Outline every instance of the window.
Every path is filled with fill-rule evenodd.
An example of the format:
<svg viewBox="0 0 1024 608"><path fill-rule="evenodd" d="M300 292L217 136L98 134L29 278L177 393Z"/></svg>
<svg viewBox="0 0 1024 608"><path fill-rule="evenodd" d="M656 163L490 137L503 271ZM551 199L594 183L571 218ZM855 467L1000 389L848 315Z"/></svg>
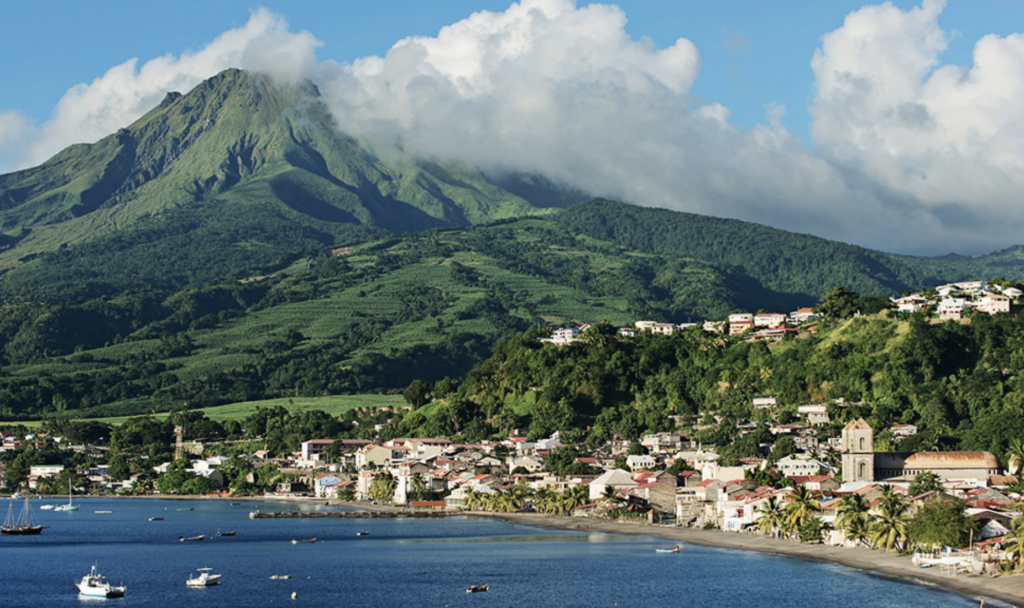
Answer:
<svg viewBox="0 0 1024 608"><path fill-rule="evenodd" d="M866 441L864 437L861 437L859 441L860 451L865 451L865 447Z"/></svg>
<svg viewBox="0 0 1024 608"><path fill-rule="evenodd" d="M860 464L859 462L859 472L858 477L862 478L866 477L866 464L865 462L861 462ZM861 441L863 442L863 438Z"/></svg>

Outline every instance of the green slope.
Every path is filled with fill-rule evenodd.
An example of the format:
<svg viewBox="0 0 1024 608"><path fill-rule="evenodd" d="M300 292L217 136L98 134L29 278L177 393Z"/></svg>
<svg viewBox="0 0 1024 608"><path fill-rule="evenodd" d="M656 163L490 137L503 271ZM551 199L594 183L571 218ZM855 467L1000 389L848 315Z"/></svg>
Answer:
<svg viewBox="0 0 1024 608"><path fill-rule="evenodd" d="M229 69L184 95L170 94L160 105L128 127L91 145L73 145L38 167L0 177L0 269L19 269L14 280L24 289L27 275L47 275L35 283L52 283L62 275L97 274L97 289L120 289L140 280L179 286L266 264L286 252L340 243L382 231L400 233L442 226L462 226L505 218L550 212L492 184L476 170L402 159L387 162L337 129L313 86L283 87L262 76ZM164 256L168 250L188 251L188 255ZM98 264L109 267L103 272L87 272ZM25 271L18 268L33 260L35 264ZM131 272L116 271L131 265Z"/></svg>

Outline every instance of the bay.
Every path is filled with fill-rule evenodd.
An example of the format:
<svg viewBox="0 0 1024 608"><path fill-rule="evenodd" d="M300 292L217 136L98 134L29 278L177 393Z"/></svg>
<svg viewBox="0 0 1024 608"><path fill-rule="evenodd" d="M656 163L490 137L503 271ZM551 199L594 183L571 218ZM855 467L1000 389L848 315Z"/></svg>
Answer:
<svg viewBox="0 0 1024 608"><path fill-rule="evenodd" d="M647 537L548 530L512 524L489 518L405 519L248 519L254 504L265 510L332 508L290 503L243 503L235 506L225 501L183 501L97 498L76 500L78 512L39 511L38 505L53 501L33 501L33 517L47 527L39 537L3 537L0 541L0 606L82 606L73 583L94 565L112 581L129 586L126 598L100 601L112 606L152 607L301 605L393 608L397 603L441 607L648 607L799 607L832 605L874 608L917 607L975 607L978 602L954 594L875 576L845 567L748 552L686 545L679 554L654 553L667 542ZM222 586L201 589L186 588L185 579L199 567L210 567L224 576ZM488 593L465 594L466 586L489 584ZM206 536L203 542L178 542L178 536ZM314 538L317 543L291 544L292 539ZM271 580L271 575L291 575L291 580ZM217 537L217 532L236 531L233 537ZM164 521L147 521L157 515Z"/></svg>

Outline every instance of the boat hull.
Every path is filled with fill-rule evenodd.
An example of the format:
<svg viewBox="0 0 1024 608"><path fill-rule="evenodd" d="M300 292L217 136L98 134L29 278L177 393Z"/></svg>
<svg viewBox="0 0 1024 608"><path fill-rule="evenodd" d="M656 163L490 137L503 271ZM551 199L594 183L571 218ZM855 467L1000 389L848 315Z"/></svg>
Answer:
<svg viewBox="0 0 1024 608"><path fill-rule="evenodd" d="M20 536L25 535L37 535L41 533L43 526L29 526L25 527L0 528L0 534L7 535L16 535Z"/></svg>

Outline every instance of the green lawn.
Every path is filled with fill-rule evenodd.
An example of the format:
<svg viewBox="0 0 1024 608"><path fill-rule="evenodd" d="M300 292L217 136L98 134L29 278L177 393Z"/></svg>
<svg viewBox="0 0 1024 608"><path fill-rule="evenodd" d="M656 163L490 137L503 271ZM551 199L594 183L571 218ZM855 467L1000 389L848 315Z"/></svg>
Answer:
<svg viewBox="0 0 1024 608"><path fill-rule="evenodd" d="M367 394L363 395L352 395L316 397L279 398L260 401L242 402L201 409L209 418L218 421L241 420L248 416L256 407L284 407L292 414L313 410L321 410L332 415L338 415L353 409L363 408L402 407L407 405L402 395L388 395ZM115 424L121 424L130 417L127 416L88 419ZM19 424L32 427L40 426L41 420L0 423L1 424ZM153 416L159 418L166 418L169 413L158 413Z"/></svg>

